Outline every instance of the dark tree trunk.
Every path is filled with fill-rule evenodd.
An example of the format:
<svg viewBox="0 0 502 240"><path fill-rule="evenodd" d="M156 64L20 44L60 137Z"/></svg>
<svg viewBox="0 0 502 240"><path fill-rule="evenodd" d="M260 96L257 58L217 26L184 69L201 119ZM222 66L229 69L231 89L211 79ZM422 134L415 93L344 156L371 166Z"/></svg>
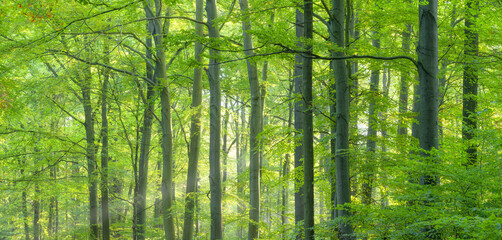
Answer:
<svg viewBox="0 0 502 240"><path fill-rule="evenodd" d="M34 185L35 189L35 193L33 201L33 239L36 240L40 240L41 238L41 234L40 217L41 210L40 207L40 201L41 193L39 185L36 181Z"/></svg>
<svg viewBox="0 0 502 240"><path fill-rule="evenodd" d="M218 16L216 2L215 0L207 0L206 4L207 20L209 36L211 40L210 47L210 57L208 75L210 91L210 151L209 155L210 169L210 187L211 197L210 201L211 221L211 240L222 239L223 237L222 214L221 210L222 206L221 166L220 158L221 142L221 101L220 74L219 53L216 41L219 37L219 32L218 27L215 22Z"/></svg>
<svg viewBox="0 0 502 240"><path fill-rule="evenodd" d="M346 71L346 64L345 60L336 60L334 66L335 71L336 87L336 148L335 164L336 168L336 191L337 205L342 205L350 203L351 194L350 187L349 154L349 103L350 101L348 77ZM344 38L345 4L344 0L332 0L334 21L331 22L335 41L338 47L345 48ZM339 239L351 239L352 227L347 221L340 221L338 232ZM338 216L344 218L350 216L350 211L345 208L338 210ZM336 52L336 56L344 57L344 51Z"/></svg>
<svg viewBox="0 0 502 240"><path fill-rule="evenodd" d="M148 164L150 149L152 127L155 96L155 91L153 83L156 82L151 66L147 62L146 69L147 78L153 81L152 83L148 83L147 89L146 104L143 116L142 133L140 153L138 164L138 169L137 176L135 176L134 198L134 202L133 209L134 207L133 220L133 240L144 239L146 218L146 196ZM153 59L151 54L152 48L152 42L151 38L147 38L146 45L147 46L146 53L146 57L149 59Z"/></svg>
<svg viewBox="0 0 502 240"><path fill-rule="evenodd" d="M109 160L108 151L108 129L107 106L107 95L109 80L109 70L104 68L102 91L101 107L102 137L101 160L101 210L102 230L102 234L103 240L107 240L110 239L110 227L109 208L108 185L108 158ZM107 56L104 60L105 64L109 65L108 51L109 51L107 46L105 42L105 55Z"/></svg>
<svg viewBox="0 0 502 240"><path fill-rule="evenodd" d="M89 201L89 205L90 209L89 213L90 229L90 239L98 239L99 232L98 219L97 179L96 168L96 157L95 135L93 115L92 113L93 109L91 102L90 92L91 80L91 71L90 66L86 66L83 73L82 73L80 85L82 96L85 120L84 124L85 126L87 148L86 150L88 177Z"/></svg>
<svg viewBox="0 0 502 240"><path fill-rule="evenodd" d="M477 129L477 115L476 111L477 105L478 79L478 66L476 65L479 45L479 39L477 27L478 10L479 0L468 0L466 4L465 31L464 53L466 61L464 65L463 80L463 114L462 139L466 145L467 161L466 166L473 166L477 161L477 145L474 141Z"/></svg>
<svg viewBox="0 0 502 240"><path fill-rule="evenodd" d="M420 148L424 150L421 154L427 161L434 162L430 151L438 148L438 81L437 77L438 71L438 46L437 23L437 10L438 4L437 0L431 0L426 4L420 4L419 9L420 30L419 31L419 44L417 49L419 66L418 70L419 74L419 78L420 98L419 102L420 106L419 123L419 138ZM421 184L428 185L434 185L438 184L438 180L437 176L427 174L421 177Z"/></svg>
<svg viewBox="0 0 502 240"><path fill-rule="evenodd" d="M197 172L200 149L201 121L201 115L202 111L201 107L202 99L202 68L199 66L194 69L194 76L192 96L192 107L195 111L191 118L191 126L190 141L189 158L187 174L187 180L186 197L183 234L183 240L189 240L193 239L194 226L193 222L195 211L195 206L197 195ZM194 49L195 53L195 59L197 63L202 64L202 44L196 40ZM203 21L203 0L196 0L196 12L195 16L197 21ZM195 33L199 36L203 36L203 26L199 23L195 23Z"/></svg>
<svg viewBox="0 0 502 240"><path fill-rule="evenodd" d="M304 168L304 223L305 239L314 239L314 162L313 139L313 125L312 102L312 76L313 72L312 65L312 59L310 56L312 53L312 43L304 44L305 53L303 60L303 96L305 103L303 126ZM313 37L313 4L312 0L304 0L304 36L306 40L311 40Z"/></svg>

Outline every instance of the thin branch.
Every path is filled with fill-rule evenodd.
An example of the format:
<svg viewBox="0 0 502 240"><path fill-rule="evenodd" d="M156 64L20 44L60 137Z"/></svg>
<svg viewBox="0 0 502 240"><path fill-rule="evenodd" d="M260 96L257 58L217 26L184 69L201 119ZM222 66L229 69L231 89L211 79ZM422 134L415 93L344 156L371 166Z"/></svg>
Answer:
<svg viewBox="0 0 502 240"><path fill-rule="evenodd" d="M138 77L144 80L153 85L155 85L155 83L150 79L145 77L126 70L121 69L117 68L107 65L97 62L91 62L78 57L71 54L65 51L55 50L53 50L49 49L50 52L57 53L61 54L74 59L81 62L91 65L95 65L99 66L104 67L117 72L126 74L131 76Z"/></svg>
<svg viewBox="0 0 502 240"><path fill-rule="evenodd" d="M48 96L45 96L49 99L60 109L68 115L73 119L83 125L85 125L85 123L76 117L61 106L53 99Z"/></svg>

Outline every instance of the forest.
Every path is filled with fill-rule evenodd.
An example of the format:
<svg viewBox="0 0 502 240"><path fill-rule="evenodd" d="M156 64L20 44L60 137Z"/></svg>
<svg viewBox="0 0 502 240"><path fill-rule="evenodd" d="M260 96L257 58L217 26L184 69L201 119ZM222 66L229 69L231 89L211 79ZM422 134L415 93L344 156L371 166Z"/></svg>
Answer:
<svg viewBox="0 0 502 240"><path fill-rule="evenodd" d="M174 240L211 239L502 239L502 82L502 0L219 0L1 0L0 11L0 239L163 239Z"/></svg>

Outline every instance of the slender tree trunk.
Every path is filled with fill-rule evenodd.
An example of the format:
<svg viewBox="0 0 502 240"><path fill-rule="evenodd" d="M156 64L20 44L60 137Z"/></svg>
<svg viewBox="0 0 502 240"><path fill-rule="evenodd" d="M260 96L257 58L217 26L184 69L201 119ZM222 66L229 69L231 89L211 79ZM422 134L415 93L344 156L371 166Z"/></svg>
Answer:
<svg viewBox="0 0 502 240"><path fill-rule="evenodd" d="M236 165L237 174L238 178L237 179L237 191L239 198L243 197L244 192L243 187L243 183L241 175L244 171L246 166L243 156L245 151L244 149L246 144L243 140L245 135L240 133L244 128L245 121L246 117L245 111L245 107L244 103L241 107L240 115L242 126L243 127L239 127L239 121L237 117L235 121L236 135L237 140L236 145L237 152L236 150L237 167ZM240 202L237 206L238 212L240 214L245 211L245 205ZM238 233L237 235L239 239L243 239L244 229L239 225Z"/></svg>
<svg viewBox="0 0 502 240"><path fill-rule="evenodd" d="M479 0L468 0L466 3L465 34L464 50L465 60L463 76L463 116L462 139L466 145L467 161L466 166L473 166L477 161L477 145L474 141L477 129L477 115L476 111L477 103L478 81L478 66L476 65L479 49L479 36L477 28L477 24Z"/></svg>
<svg viewBox="0 0 502 240"><path fill-rule="evenodd" d="M136 240L145 238L146 208L146 190L147 186L148 164L150 149L152 127L155 96L155 90L153 85L156 81L151 67L148 62L146 65L146 77L154 82L152 83L148 83L147 89L146 104L143 116L142 133L140 153L138 164L138 172L135 180L134 195L133 232L133 239ZM146 55L147 59L153 59L151 54L152 48L152 42L151 38L147 38L146 43Z"/></svg>
<svg viewBox="0 0 502 240"><path fill-rule="evenodd" d="M89 210L90 232L90 239L98 239L99 232L98 219L97 181L96 168L96 156L95 136L93 116L92 112L93 108L91 102L90 94L91 78L91 71L90 66L85 66L81 78L80 86L81 88L85 122L84 123L86 135L87 148L86 150L88 177L89 203L90 211Z"/></svg>
<svg viewBox="0 0 502 240"><path fill-rule="evenodd" d="M26 190L23 189L22 194L22 210L23 216L24 230L24 234L25 240L30 240L29 231L29 223L28 225L29 219L28 215L27 198L27 194ZM20 160L19 160L22 166L23 166L26 164L26 160L24 159ZM24 170L25 169L21 168L20 173L21 176L23 176Z"/></svg>
<svg viewBox="0 0 502 240"><path fill-rule="evenodd" d="M399 90L399 107L398 105L399 113L399 119L397 132L400 137L404 141L407 134L408 129L405 122L405 116L408 109L408 101L410 77L410 73L405 70L401 70L401 80ZM411 24L406 24L406 29L402 33L402 49L405 54L409 54L410 50L411 32L412 28Z"/></svg>
<svg viewBox="0 0 502 240"><path fill-rule="evenodd" d="M200 149L201 120L202 86L202 68L198 65L194 70L194 75L192 97L192 107L195 111L191 118L191 126L190 141L189 158L187 174L187 180L186 197L184 221L183 236L183 240L190 240L194 238L194 226L193 222L195 211L195 204L197 196L197 172ZM198 64L202 64L202 44L196 40L194 49L195 53L195 57L194 57ZM202 22L203 20L203 0L196 0L196 20ZM203 32L203 26L199 23L195 23L195 33L202 38Z"/></svg>
<svg viewBox="0 0 502 240"><path fill-rule="evenodd" d="M296 144L294 157L295 177L295 195L295 226L303 228L302 223L304 219L304 190L302 182L303 170L301 170L303 165L302 159L304 155L302 142L301 140L300 144ZM295 54L294 83L294 93L298 96L302 96L302 86L303 64L303 58L301 54ZM302 135L303 121L304 102L302 98L299 98L294 105L294 117L295 139L297 139ZM299 49L303 48L303 42L300 40L303 35L304 30L303 23L303 12L297 8L296 13L296 45ZM303 234L299 234L295 239L303 239Z"/></svg>
<svg viewBox="0 0 502 240"><path fill-rule="evenodd" d="M261 95L256 62L248 59L247 61L248 76L250 85L251 99L250 135L250 187L250 204L249 217L250 221L249 225L248 236L250 240L259 238L260 206L260 151L258 141L258 135L261 129L263 115L261 103ZM248 9L249 8L247 0L240 0L241 12L245 15L242 25L243 33L244 51L246 56L250 57L254 56L252 37L249 32L251 29L251 21L249 20Z"/></svg>
<svg viewBox="0 0 502 240"><path fill-rule="evenodd" d="M228 127L229 116L228 105L228 99L226 96L225 99L224 103L225 109L224 108L225 113L223 117L223 130L224 128L223 137L223 142L222 146L223 156L223 167L222 165L223 171L222 182L223 184L222 189L223 195L226 192L225 183L227 180L227 162L228 156L227 147Z"/></svg>
<svg viewBox="0 0 502 240"><path fill-rule="evenodd" d="M108 185L108 158L109 160L108 151L108 129L107 106L107 95L109 80L109 69L104 69L102 90L101 109L102 135L101 162L101 194L102 234L103 240L107 240L110 239L110 225L109 208ZM108 47L105 42L105 56L106 56L104 60L105 64L109 64L108 51Z"/></svg>
<svg viewBox="0 0 502 240"><path fill-rule="evenodd" d="M304 55L303 62L303 97L305 102L306 108L304 111L303 129L304 165L304 218L304 223L305 239L314 239L314 168L313 134L312 94L312 76L313 72L312 65L312 59L310 56L312 53L312 43L308 43L303 46L307 53ZM304 0L304 36L307 41L313 39L313 0Z"/></svg>
<svg viewBox="0 0 502 240"><path fill-rule="evenodd" d="M376 112L376 103L379 93L380 69L374 69L371 71L370 84L370 91L369 89L370 97L368 111L368 123L367 136L366 149L367 153L365 165L363 169L362 198L362 204L371 204L372 202L373 179L375 174L375 170L376 162L377 158L375 157L376 153L377 123L378 115ZM379 49L380 47L380 40L375 38L378 33L373 31L373 47Z"/></svg>
<svg viewBox="0 0 502 240"><path fill-rule="evenodd" d="M33 201L33 239L36 240L40 240L41 238L40 233L41 235L40 217L40 203L41 193L39 185L36 181L34 185L35 189L35 193Z"/></svg>
<svg viewBox="0 0 502 240"><path fill-rule="evenodd" d="M282 184L282 198L281 207L282 205L281 212L281 222L282 226L286 226L288 223L288 219L287 215L288 211L288 197L289 199L288 188L289 184L290 183L286 182ZM292 97L294 86L294 81L292 81L291 70L289 74L290 76L290 84L289 93L288 100L289 98L288 107L288 115L287 128L292 130L293 122L293 104L292 100L293 96ZM282 175L284 179L290 172L290 160L291 156L288 152L285 156L285 161L283 165L283 170ZM282 239L286 239L287 232L283 230Z"/></svg>
<svg viewBox="0 0 502 240"><path fill-rule="evenodd" d="M210 201L211 219L211 240L222 239L223 237L222 214L221 210L222 206L221 166L220 160L221 140L221 100L220 77L219 51L216 42L219 37L219 32L218 27L215 22L217 18L217 8L215 0L206 0L206 4L207 20L209 36L212 42L210 44L210 57L208 75L210 91L210 152L209 156L210 168L210 187L211 197Z"/></svg>
<svg viewBox="0 0 502 240"><path fill-rule="evenodd" d="M337 205L342 205L350 203L350 182L349 159L349 100L350 102L348 77L346 71L346 64L345 60L338 60L335 62L336 82L336 154L335 158L336 174L336 187ZM332 0L335 21L331 21L334 36L336 40L337 46L341 48L345 47L344 38L345 3L344 0ZM352 227L347 221L340 221L338 234L340 239L351 239ZM338 210L338 216L343 218L350 217L350 211L346 208ZM344 56L344 52L340 51L335 54L338 56Z"/></svg>

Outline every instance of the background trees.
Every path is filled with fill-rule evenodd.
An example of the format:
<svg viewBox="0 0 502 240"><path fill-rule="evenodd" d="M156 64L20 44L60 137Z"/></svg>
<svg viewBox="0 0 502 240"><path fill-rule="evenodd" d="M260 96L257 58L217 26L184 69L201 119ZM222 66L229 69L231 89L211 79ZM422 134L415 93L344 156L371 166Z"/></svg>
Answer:
<svg viewBox="0 0 502 240"><path fill-rule="evenodd" d="M499 80L502 68L500 46L500 2L464 0L422 4L417 1L324 1L312 5L312 26L307 12L303 21L303 1L240 1L241 12L234 1L207 1L205 16L200 2L160 1L70 1L62 5L48 0L35 3L20 0L0 6L0 116L0 190L0 238L107 238L107 218L110 238L157 238L212 239L252 238L320 238L336 236L343 238L424 238L424 228L438 234L463 239L496 239L501 237L497 227L502 223L499 180L500 160L500 101ZM419 124L419 140L407 134L412 124ZM357 59L358 71L349 70L348 59ZM384 89L377 85L374 71L381 72ZM379 37L380 48L372 47L372 39ZM160 207L154 203L160 194L165 199ZM228 121L220 131L222 112ZM304 114L312 115L312 120L296 118ZM411 110L411 101L417 108L418 115ZM294 167L288 157L295 153ZM309 78L312 71L311 96ZM227 144L219 144L224 136ZM295 123L292 117L294 103Z"/></svg>

